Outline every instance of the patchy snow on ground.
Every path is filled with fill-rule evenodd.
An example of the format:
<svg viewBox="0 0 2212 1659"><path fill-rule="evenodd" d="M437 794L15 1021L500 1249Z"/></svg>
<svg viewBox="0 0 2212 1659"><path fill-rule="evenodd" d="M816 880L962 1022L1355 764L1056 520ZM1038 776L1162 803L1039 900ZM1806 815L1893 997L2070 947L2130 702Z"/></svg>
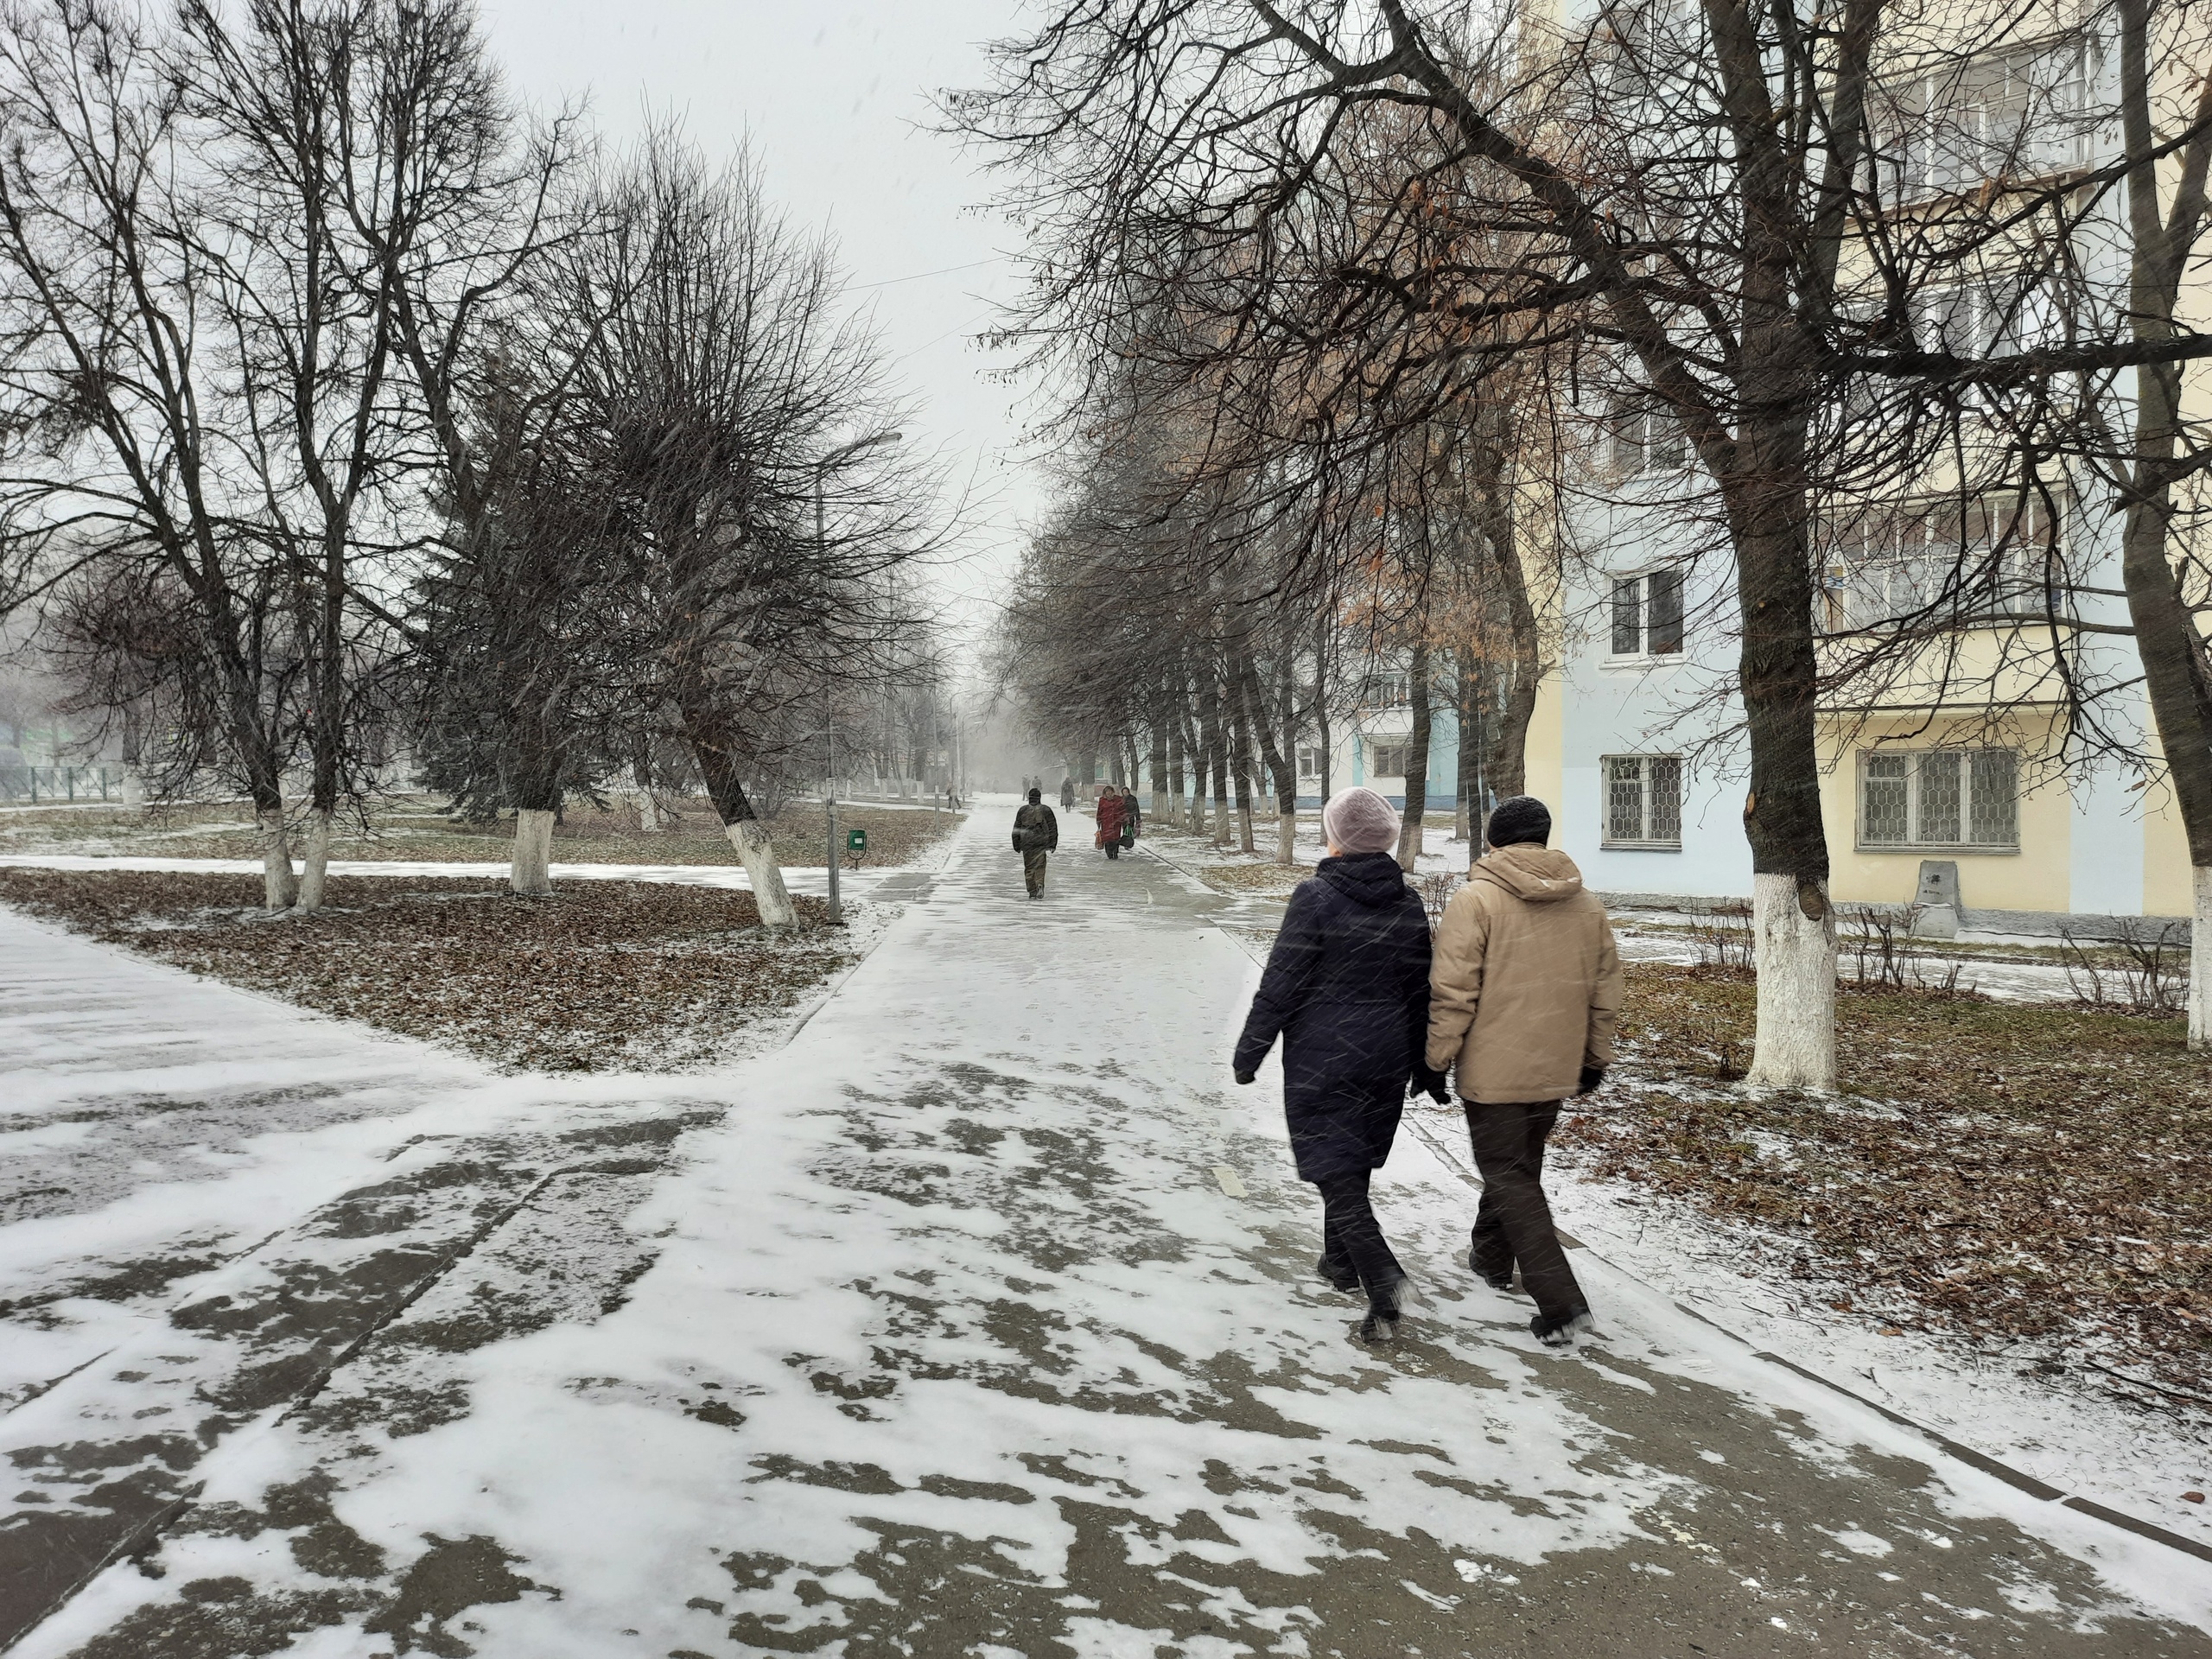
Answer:
<svg viewBox="0 0 2212 1659"><path fill-rule="evenodd" d="M1882 1336L1866 1318L1837 1317L1827 1305L1845 1292L1840 1286L1761 1276L1745 1267L1753 1241L1746 1233L1628 1185L1569 1177L1560 1179L1553 1198L1561 1224L1605 1259L1758 1350L1773 1352L2031 1477L2212 1546L2212 1516L2182 1494L2212 1488L2212 1413L2173 1399L2149 1406L2081 1382L2057 1385L2012 1358L1908 1330ZM1768 1261L1787 1256L1786 1248L1770 1250Z"/></svg>
<svg viewBox="0 0 2212 1659"><path fill-rule="evenodd" d="M1503 1651L1541 1629L1549 1647L1624 1653L1656 1632L1724 1652L1786 1630L1813 1651L1954 1650L1976 1642L2044 1655L2175 1643L2212 1618L2212 1567L2018 1492L1854 1402L1757 1358L1620 1269L1586 1263L1604 1338L1561 1353L1529 1335L1529 1305L1473 1281L1462 1262L1473 1196L1446 1151L1409 1134L1377 1183L1378 1206L1421 1290L1404 1343L1376 1350L1351 1339L1359 1308L1316 1278L1317 1205L1288 1167L1274 1068L1243 1090L1227 1077L1228 1043L1257 972L1231 901L1155 859L1055 858L1043 902L1026 901L1001 823L985 812L963 831L947 870L786 1047L704 1078L548 1080L440 1074L417 1085L461 1138L435 1145L400 1111L310 1170L299 1203L257 1215L285 1233L0 1422L0 1452L43 1487L48 1513L97 1511L105 1452L168 1419L205 1440L188 1503L21 1643L23 1659L284 1650L320 1659L470 1650L491 1659L621 1659L785 1651L1232 1655ZM428 1267L316 1378L259 1395L240 1390L303 1306L340 1312L321 1278L412 1251ZM240 1032L232 1060L298 1060L330 1022Z"/></svg>

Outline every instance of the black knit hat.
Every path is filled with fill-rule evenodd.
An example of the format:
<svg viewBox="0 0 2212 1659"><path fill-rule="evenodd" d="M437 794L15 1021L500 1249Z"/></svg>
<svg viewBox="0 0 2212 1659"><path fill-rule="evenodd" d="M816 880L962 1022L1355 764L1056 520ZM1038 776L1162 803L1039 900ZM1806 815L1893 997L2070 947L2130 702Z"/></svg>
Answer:
<svg viewBox="0 0 2212 1659"><path fill-rule="evenodd" d="M1522 794L1500 802L1490 816L1485 837L1489 845L1494 849L1524 843L1546 844L1553 827L1549 811L1538 798Z"/></svg>

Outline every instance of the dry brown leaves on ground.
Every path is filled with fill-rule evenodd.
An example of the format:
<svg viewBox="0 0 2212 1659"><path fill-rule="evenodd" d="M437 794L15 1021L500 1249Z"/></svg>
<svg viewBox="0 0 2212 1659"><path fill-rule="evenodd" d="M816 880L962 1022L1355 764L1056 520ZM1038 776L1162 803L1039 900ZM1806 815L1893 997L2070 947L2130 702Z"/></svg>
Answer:
<svg viewBox="0 0 2212 1659"><path fill-rule="evenodd" d="M1727 1088L1750 1052L1756 985L1742 971L1631 964L1618 1081L1564 1123L1560 1141L1599 1176L1644 1184L1781 1240L1797 1277L1846 1286L1835 1305L1889 1324L1960 1331L1991 1345L2015 1344L2042 1364L2152 1378L2185 1396L2212 1400L2212 1069L2188 1052L2179 1021L1972 996L1853 993L1839 1000L1840 1095L1830 1100Z"/></svg>
<svg viewBox="0 0 2212 1659"><path fill-rule="evenodd" d="M763 932L751 893L723 889L614 880L577 883L545 899L520 899L478 879L334 878L328 908L308 916L263 915L259 876L0 869L0 899L103 941L290 1002L461 1050L510 1071L684 1070L713 1061L766 1020L790 1008L851 958L842 934L821 925L821 901L798 898L803 926L779 938Z"/></svg>
<svg viewBox="0 0 2212 1659"><path fill-rule="evenodd" d="M21 817L0 824L0 852L27 855L79 853L190 858L260 859L262 850L243 803L148 809L96 807ZM639 829L635 810L620 807L601 810L580 803L567 809L554 830L555 862L657 865L735 865L735 855L709 804L697 800L676 803L663 830L648 834ZM512 821L474 825L448 819L431 801L381 804L372 814L365 833L359 824L340 827L331 853L336 860L473 862L503 861L511 855ZM960 821L958 815L926 810L840 805L839 831L863 827L869 841L861 866L874 868L912 862ZM826 817L818 803L793 804L769 823L779 861L789 868L823 868L827 857Z"/></svg>

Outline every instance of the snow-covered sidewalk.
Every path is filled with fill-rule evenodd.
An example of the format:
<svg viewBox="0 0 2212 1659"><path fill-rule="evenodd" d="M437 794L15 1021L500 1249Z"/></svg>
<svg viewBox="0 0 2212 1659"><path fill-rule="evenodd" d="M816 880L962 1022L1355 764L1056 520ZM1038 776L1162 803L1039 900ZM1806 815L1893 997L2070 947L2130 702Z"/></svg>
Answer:
<svg viewBox="0 0 2212 1659"><path fill-rule="evenodd" d="M1571 1355L1535 1344L1525 1305L1481 1288L1463 1268L1469 1187L1426 1138L1407 1135L1377 1190L1386 1221L1427 1292L1402 1344L1372 1352L1351 1339L1357 1308L1314 1278L1317 1207L1288 1172L1272 1084L1233 1089L1222 1062L1255 968L1222 923L1236 908L1155 861L1058 856L1045 902L1026 903L1000 812L964 825L945 871L786 1049L715 1076L581 1084L475 1076L397 1044L387 1115L276 1130L241 1148L257 1169L291 1159L302 1174L278 1203L264 1179L251 1223L211 1198L195 1214L242 1252L137 1303L137 1324L0 1425L26 1491L4 1532L10 1595L52 1584L24 1547L95 1522L132 1474L182 1461L133 1561L116 1560L22 1642L23 1656L284 1651L318 1659L463 1650L516 1659L821 1651L938 1656L1984 1651L2081 1654L2203 1652L2212 1567L2003 1484L1871 1411L1766 1363L1602 1263L1589 1269L1607 1335ZM182 978L130 963L112 994L87 965L86 1024L35 1070L53 1128L83 1097L60 1073L108 1042L97 1021ZM271 1010L236 1027L223 1063L275 1075L325 1042L339 1072L366 1063L348 1028ZM70 1234L119 1236L182 1179L117 1192L10 1261L67 1255ZM176 1049L178 1065L207 1065L229 1033L207 1031ZM128 1063L142 1103L162 1090L159 1052ZM0 963L54 936L0 925ZM154 1022L188 1030L219 1013L162 1005ZM359 1098L349 1073L322 1100Z"/></svg>
<svg viewBox="0 0 2212 1659"><path fill-rule="evenodd" d="M125 872L260 875L263 868L257 860L34 854L0 856L0 867L88 872ZM591 863L553 863L549 869L554 883L577 880L645 880L749 891L746 872L740 866ZM327 872L334 877L506 879L512 867L506 861L482 862L333 860ZM932 869L942 861L938 849L934 849L916 866L887 866L842 872L841 891L854 897L864 897L887 887L900 897L916 883L916 871ZM825 868L800 866L784 870L786 885L792 893L816 895L827 892L828 874Z"/></svg>

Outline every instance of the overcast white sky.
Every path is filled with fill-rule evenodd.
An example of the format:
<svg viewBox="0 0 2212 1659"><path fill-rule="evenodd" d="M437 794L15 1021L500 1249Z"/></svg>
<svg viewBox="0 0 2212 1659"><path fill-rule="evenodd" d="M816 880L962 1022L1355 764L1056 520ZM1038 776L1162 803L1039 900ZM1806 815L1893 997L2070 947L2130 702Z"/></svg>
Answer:
<svg viewBox="0 0 2212 1659"><path fill-rule="evenodd" d="M985 372L1005 364L972 342L991 319L991 297L1012 291L1014 267L1000 255L1014 238L992 216L974 211L990 188L957 144L926 130L933 92L981 83L983 41L1017 32L1017 0L482 0L491 41L518 96L543 108L582 93L601 130L620 140L635 132L650 113L674 112L709 153L726 154L750 133L771 193L801 222L829 228L855 284L855 302L872 304L886 347L922 405L907 440L944 450L976 494L968 559L949 578L975 606L987 602L1012 566L1020 527L1040 510L1041 487L1020 455L1021 388L988 382Z"/></svg>

